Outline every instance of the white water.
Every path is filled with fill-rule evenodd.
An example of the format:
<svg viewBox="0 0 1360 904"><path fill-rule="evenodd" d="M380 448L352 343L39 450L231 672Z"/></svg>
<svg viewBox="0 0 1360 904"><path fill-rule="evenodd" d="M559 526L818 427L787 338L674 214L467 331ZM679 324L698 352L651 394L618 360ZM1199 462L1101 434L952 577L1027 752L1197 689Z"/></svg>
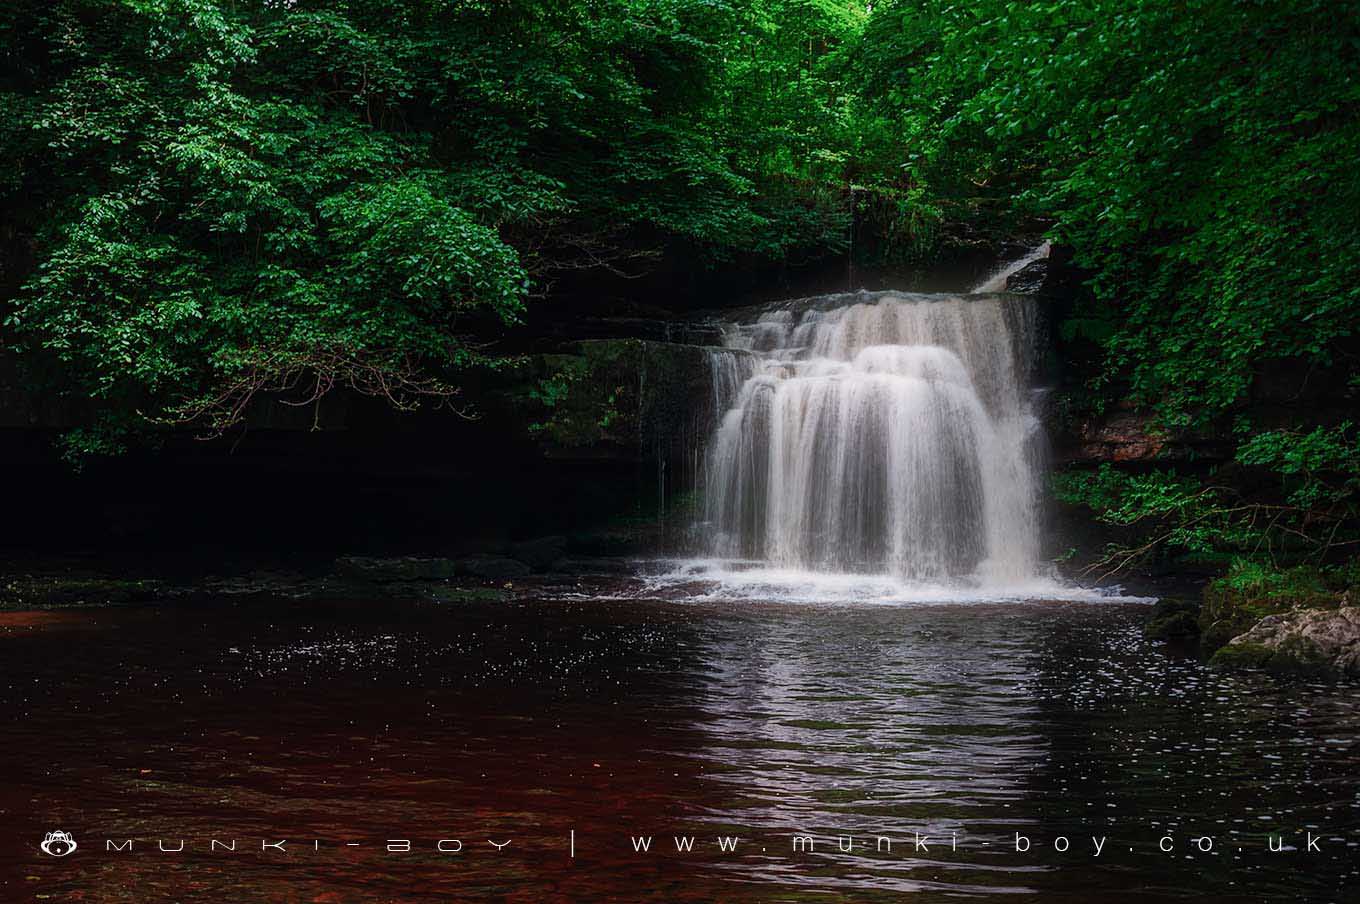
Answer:
<svg viewBox="0 0 1360 904"><path fill-rule="evenodd" d="M719 558L759 559L781 569L889 574L909 581L936 582L968 576L985 585L1033 579L1037 561L1037 422L1028 408L1025 382L1033 307L1022 299L913 296L886 294L833 297L764 312L755 322L729 331L727 346L756 353L730 359L748 372L711 441L705 484L710 551ZM727 368L718 368L718 396L736 382Z"/></svg>
<svg viewBox="0 0 1360 904"><path fill-rule="evenodd" d="M1051 246L1049 242L1044 242L1017 260L1000 266L991 274L975 286L971 291L975 293L991 293L1005 291L1010 277L1034 262L1048 257Z"/></svg>
<svg viewBox="0 0 1360 904"><path fill-rule="evenodd" d="M1027 601L1063 602L1156 603L1155 597L1126 595L1119 585L1098 589L1070 585L1045 577L994 585L981 585L955 581L936 583L906 581L890 575L822 572L769 567L767 563L707 558L663 560L645 563L637 585L621 587L613 599L671 599L697 603L748 602L837 605L980 604ZM595 588L581 598L604 599Z"/></svg>
<svg viewBox="0 0 1360 904"><path fill-rule="evenodd" d="M664 580L705 582L719 595L897 600L1089 598L1100 594L1059 585L1040 558L1042 440L1028 385L1035 316L1034 302L1022 297L858 293L790 302L728 329L724 349L713 355L713 402L722 415L709 444L704 477L703 559L677 563Z"/></svg>

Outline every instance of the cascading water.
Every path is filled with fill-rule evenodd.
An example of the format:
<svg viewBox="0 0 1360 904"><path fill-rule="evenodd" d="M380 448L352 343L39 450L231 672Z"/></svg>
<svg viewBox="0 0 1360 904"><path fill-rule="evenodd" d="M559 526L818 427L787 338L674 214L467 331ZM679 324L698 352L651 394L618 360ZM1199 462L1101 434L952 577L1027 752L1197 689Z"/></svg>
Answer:
<svg viewBox="0 0 1360 904"><path fill-rule="evenodd" d="M1009 278L1033 263L1049 256L1051 248L1050 242L1044 242L1013 261L1002 264L986 278L973 287L972 292L979 293L1001 292L1006 290Z"/></svg>
<svg viewBox="0 0 1360 904"><path fill-rule="evenodd" d="M714 405L723 413L708 446L704 485L704 535L712 557L755 561L771 568L809 572L873 574L920 585L1017 586L1039 578L1038 518L1039 432L1027 389L1035 317L1031 301L1017 296L936 296L864 292L797 301L763 311L754 321L728 327L724 349L713 353Z"/></svg>

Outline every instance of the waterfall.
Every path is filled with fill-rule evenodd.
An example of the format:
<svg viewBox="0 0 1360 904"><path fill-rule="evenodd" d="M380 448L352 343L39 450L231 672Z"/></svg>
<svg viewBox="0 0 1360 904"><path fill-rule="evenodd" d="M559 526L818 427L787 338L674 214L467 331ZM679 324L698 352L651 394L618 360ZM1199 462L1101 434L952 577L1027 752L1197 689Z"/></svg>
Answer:
<svg viewBox="0 0 1360 904"><path fill-rule="evenodd" d="M1016 260L1009 263L1002 264L992 273L973 288L972 293L988 293L1005 291L1009 278L1035 261L1049 257L1051 246L1050 242L1044 242Z"/></svg>
<svg viewBox="0 0 1360 904"><path fill-rule="evenodd" d="M1042 455L1028 387L1035 316L1032 301L1016 296L919 295L863 292L783 303L727 328L723 349L713 352L713 404L720 413L706 453L703 532L710 556L753 561L775 568L815 572L880 574L911 583L1001 586L1034 580L1038 566L1038 486Z"/></svg>

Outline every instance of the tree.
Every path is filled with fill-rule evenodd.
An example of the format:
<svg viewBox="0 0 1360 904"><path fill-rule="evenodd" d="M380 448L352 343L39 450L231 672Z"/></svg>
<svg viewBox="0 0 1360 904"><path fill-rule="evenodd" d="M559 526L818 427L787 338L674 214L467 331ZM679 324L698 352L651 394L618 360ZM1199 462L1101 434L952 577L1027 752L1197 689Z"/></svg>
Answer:
<svg viewBox="0 0 1360 904"><path fill-rule="evenodd" d="M816 60L854 21L825 3L767 2L737 5L703 0L348 2L189 0L21 0L0 13L1 87L10 115L0 129L0 145L11 165L0 179L5 231L32 262L7 269L3 321L32 372L63 391L93 400L98 421L70 436L75 453L117 448L121 434L150 422L192 422L218 431L238 422L260 391L296 390L307 400L342 384L404 406L455 395L460 372L492 360L486 346L561 269L640 267L669 240L695 243L716 258L740 250L774 256L835 251L844 241L847 210L838 193L840 156L824 147L834 136L838 98L815 76Z"/></svg>

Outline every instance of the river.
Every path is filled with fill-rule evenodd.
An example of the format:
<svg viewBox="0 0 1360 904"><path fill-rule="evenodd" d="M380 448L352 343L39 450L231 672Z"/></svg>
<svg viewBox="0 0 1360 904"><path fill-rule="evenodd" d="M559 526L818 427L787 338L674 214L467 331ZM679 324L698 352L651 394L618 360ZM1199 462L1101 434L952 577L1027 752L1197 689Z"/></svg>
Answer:
<svg viewBox="0 0 1360 904"><path fill-rule="evenodd" d="M688 585L618 579L526 584L510 602L242 601L0 614L7 776L0 827L5 900L166 901L632 901L705 902L1027 900L1344 900L1360 866L1360 687L1282 684L1264 677L1218 675L1177 650L1142 639L1143 604L1117 601L818 603L715 599ZM69 832L78 849L58 859L37 846L56 830Z"/></svg>

